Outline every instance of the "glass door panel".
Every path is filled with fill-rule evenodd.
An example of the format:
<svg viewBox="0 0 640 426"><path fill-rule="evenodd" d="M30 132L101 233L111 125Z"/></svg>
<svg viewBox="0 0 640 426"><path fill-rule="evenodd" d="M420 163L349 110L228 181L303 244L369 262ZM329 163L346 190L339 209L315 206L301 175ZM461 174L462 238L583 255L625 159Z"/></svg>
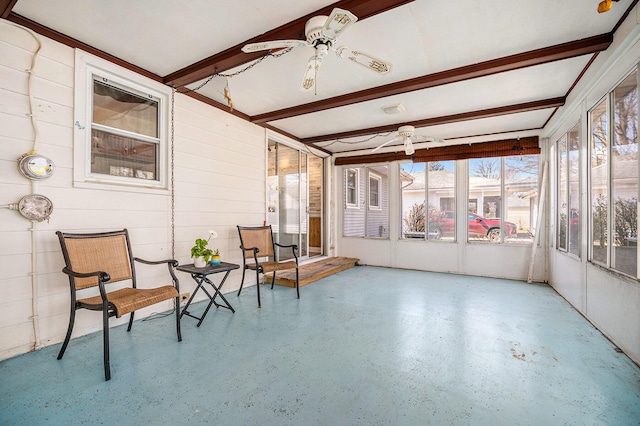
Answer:
<svg viewBox="0 0 640 426"><path fill-rule="evenodd" d="M278 175L278 193L280 209L278 216L278 224L277 241L281 244L289 245L294 243L300 247L299 255L303 256L300 244L301 222L300 189L300 175L299 170L300 166L299 155L299 151L281 144L278 144L276 149L277 155L276 163ZM279 260L285 260L293 257L290 250L279 250Z"/></svg>
<svg viewBox="0 0 640 426"><path fill-rule="evenodd" d="M321 228L322 204L322 159L310 156L298 150L269 140L268 162L267 203L267 223L272 225L276 241L281 244L296 244L298 248L298 257L303 258L310 257L310 227L312 227L313 239L313 255L322 255L322 232ZM285 260L293 257L290 249L282 250L277 249L279 260Z"/></svg>

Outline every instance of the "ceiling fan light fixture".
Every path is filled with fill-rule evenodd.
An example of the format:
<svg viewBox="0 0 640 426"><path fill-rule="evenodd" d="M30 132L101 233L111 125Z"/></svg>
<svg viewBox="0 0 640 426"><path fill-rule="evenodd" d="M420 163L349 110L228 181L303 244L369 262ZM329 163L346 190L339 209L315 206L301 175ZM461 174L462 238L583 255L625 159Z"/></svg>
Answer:
<svg viewBox="0 0 640 426"><path fill-rule="evenodd" d="M397 114L403 112L407 109L401 104L394 104L396 105L385 106L387 107L382 107L382 111L383 110L385 114L390 114L388 115Z"/></svg>
<svg viewBox="0 0 640 426"><path fill-rule="evenodd" d="M405 143L405 154L408 155L412 155L415 153L415 149L410 139Z"/></svg>

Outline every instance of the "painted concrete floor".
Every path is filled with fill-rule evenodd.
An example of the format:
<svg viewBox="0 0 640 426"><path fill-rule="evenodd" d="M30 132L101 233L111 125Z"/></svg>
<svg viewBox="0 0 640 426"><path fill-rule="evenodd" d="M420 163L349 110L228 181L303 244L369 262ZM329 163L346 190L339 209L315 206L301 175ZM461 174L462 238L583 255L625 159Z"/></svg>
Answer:
<svg viewBox="0 0 640 426"><path fill-rule="evenodd" d="M112 330L112 381L104 382L101 355L101 333L73 339L62 361L55 360L60 344L0 362L0 425L71 425L75 424L168 425L198 424L231 425L629 425L640 423L640 370L549 287L512 281L360 266L302 287L299 301L293 289L282 287L263 291L262 310L256 307L255 288L246 288L240 298L227 294L237 313L222 309L212 310L199 329L194 319L183 317L183 343L175 341L174 316L135 324L130 334L123 325ZM202 302L191 308L195 314L204 309Z"/></svg>

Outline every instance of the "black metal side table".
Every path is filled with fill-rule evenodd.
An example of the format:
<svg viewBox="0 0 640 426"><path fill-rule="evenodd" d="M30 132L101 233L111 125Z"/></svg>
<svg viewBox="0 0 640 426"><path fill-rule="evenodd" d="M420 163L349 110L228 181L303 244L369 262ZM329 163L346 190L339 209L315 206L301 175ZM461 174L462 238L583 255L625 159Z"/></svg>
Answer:
<svg viewBox="0 0 640 426"><path fill-rule="evenodd" d="M197 284L196 288L182 310L180 316L186 315L199 320L197 327L199 327L203 321L212 305L229 309L234 313L236 312L220 291L230 272L235 269L239 269L240 265L222 262L218 265L214 265L208 264L202 268L196 267L192 264L181 265L176 268L179 271L189 273ZM188 310L189 306L197 293L201 288L209 298L210 302L201 317L194 316ZM225 275L217 286L213 281L208 278L208 275L225 272ZM214 290L213 295L203 286L203 282L209 284ZM215 301L219 296L224 304L220 304Z"/></svg>

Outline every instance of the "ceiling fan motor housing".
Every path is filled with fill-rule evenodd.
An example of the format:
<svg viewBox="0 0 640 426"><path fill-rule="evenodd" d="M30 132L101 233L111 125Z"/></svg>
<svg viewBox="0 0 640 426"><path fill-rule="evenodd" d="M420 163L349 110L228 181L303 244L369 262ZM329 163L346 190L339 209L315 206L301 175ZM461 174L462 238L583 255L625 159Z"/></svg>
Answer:
<svg viewBox="0 0 640 426"><path fill-rule="evenodd" d="M305 33L307 42L315 46L317 43L321 42L324 44L332 45L331 44L333 40L327 38L323 33L323 29L327 21L328 16L320 15L310 18L305 25Z"/></svg>
<svg viewBox="0 0 640 426"><path fill-rule="evenodd" d="M413 126L408 125L404 126L400 126L398 129L398 135L404 138L409 138L413 136L415 131L415 127Z"/></svg>

